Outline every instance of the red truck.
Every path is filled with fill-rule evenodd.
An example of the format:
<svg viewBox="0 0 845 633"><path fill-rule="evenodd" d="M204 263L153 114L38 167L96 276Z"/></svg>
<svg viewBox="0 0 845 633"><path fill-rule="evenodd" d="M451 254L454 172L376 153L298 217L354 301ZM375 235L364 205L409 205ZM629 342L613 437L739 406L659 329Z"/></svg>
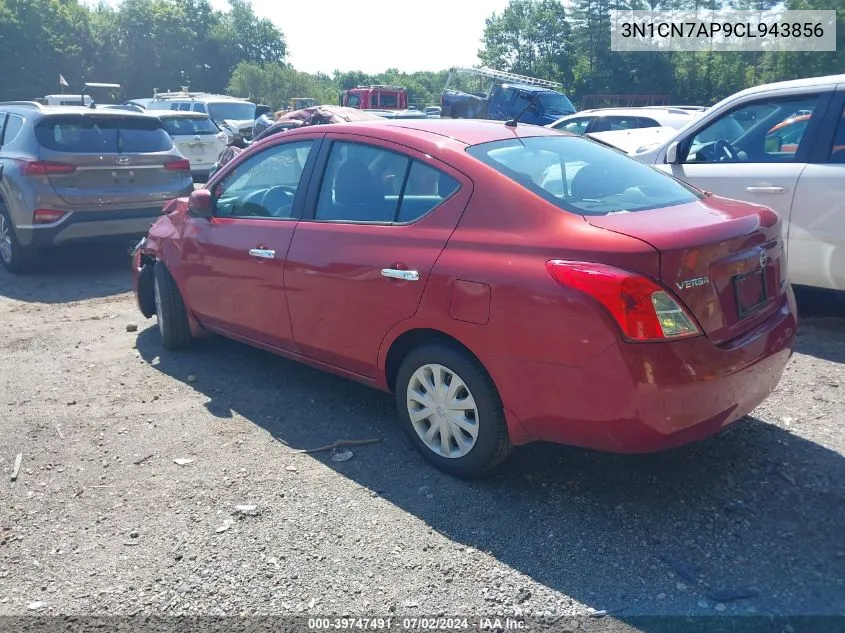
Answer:
<svg viewBox="0 0 845 633"><path fill-rule="evenodd" d="M365 110L371 109L386 110L405 110L409 107L406 88L398 86L384 85L372 85L370 86L360 86L346 90L342 93L339 105Z"/></svg>

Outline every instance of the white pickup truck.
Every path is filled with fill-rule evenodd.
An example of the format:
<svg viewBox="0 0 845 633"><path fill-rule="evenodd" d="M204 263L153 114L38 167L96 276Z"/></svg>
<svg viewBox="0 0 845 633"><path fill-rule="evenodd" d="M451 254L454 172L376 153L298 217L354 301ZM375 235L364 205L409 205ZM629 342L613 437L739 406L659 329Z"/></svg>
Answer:
<svg viewBox="0 0 845 633"><path fill-rule="evenodd" d="M796 284L843 291L845 287L845 78L845 74L762 85L734 94L709 109L703 116L676 133L651 142L643 137L644 145L628 151L632 155L700 188L718 195L768 206L780 214L784 224L789 278Z"/></svg>

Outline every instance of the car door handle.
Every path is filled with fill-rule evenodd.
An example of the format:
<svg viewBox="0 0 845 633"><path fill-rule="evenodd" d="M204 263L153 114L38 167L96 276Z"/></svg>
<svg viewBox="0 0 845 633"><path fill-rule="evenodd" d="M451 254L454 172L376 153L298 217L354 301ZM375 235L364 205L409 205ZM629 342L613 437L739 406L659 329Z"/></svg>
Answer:
<svg viewBox="0 0 845 633"><path fill-rule="evenodd" d="M381 270L381 275L388 278L400 279L407 281L419 281L419 275L418 271L412 270L405 270L386 268Z"/></svg>
<svg viewBox="0 0 845 633"><path fill-rule="evenodd" d="M786 188L782 187L774 186L750 186L746 187L746 191L750 193L782 193L786 192Z"/></svg>
<svg viewBox="0 0 845 633"><path fill-rule="evenodd" d="M263 249L258 248L254 248L249 250L249 255L253 257L265 259L273 259L275 256L275 250Z"/></svg>

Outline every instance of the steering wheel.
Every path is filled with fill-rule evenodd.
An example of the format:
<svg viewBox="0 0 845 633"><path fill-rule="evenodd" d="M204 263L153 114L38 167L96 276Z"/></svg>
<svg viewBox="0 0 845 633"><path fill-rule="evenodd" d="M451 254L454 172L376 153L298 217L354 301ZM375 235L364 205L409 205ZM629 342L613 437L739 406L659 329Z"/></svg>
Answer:
<svg viewBox="0 0 845 633"><path fill-rule="evenodd" d="M716 162L734 162L739 158L737 153L730 143L722 139L718 139L713 142L712 149Z"/></svg>
<svg viewBox="0 0 845 633"><path fill-rule="evenodd" d="M293 204L296 194L296 190L286 186L279 185L268 188L261 198L261 203L268 211L270 216L275 217L288 217L290 214L289 209L292 209ZM279 194L284 194L281 200ZM283 211L288 208L287 214Z"/></svg>

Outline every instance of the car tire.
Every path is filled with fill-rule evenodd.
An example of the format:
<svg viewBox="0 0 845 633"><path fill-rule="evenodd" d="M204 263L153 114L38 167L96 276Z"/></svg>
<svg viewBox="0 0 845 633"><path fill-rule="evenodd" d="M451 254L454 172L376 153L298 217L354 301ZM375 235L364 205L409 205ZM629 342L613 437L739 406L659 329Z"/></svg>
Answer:
<svg viewBox="0 0 845 633"><path fill-rule="evenodd" d="M183 349L189 346L192 340L192 335L184 302L173 278L161 261L155 263L154 272L154 293L158 328L160 333L162 344L166 349L173 350Z"/></svg>
<svg viewBox="0 0 845 633"><path fill-rule="evenodd" d="M35 250L31 247L24 247L18 241L15 230L5 205L0 202L0 263L9 273L20 274L30 271L35 261Z"/></svg>
<svg viewBox="0 0 845 633"><path fill-rule="evenodd" d="M414 445L430 463L448 474L467 479L477 478L486 474L504 460L512 449L508 435L503 406L494 383L480 363L467 352L452 345L441 343L429 343L413 349L403 360L397 373L395 392L397 405L403 428Z"/></svg>

